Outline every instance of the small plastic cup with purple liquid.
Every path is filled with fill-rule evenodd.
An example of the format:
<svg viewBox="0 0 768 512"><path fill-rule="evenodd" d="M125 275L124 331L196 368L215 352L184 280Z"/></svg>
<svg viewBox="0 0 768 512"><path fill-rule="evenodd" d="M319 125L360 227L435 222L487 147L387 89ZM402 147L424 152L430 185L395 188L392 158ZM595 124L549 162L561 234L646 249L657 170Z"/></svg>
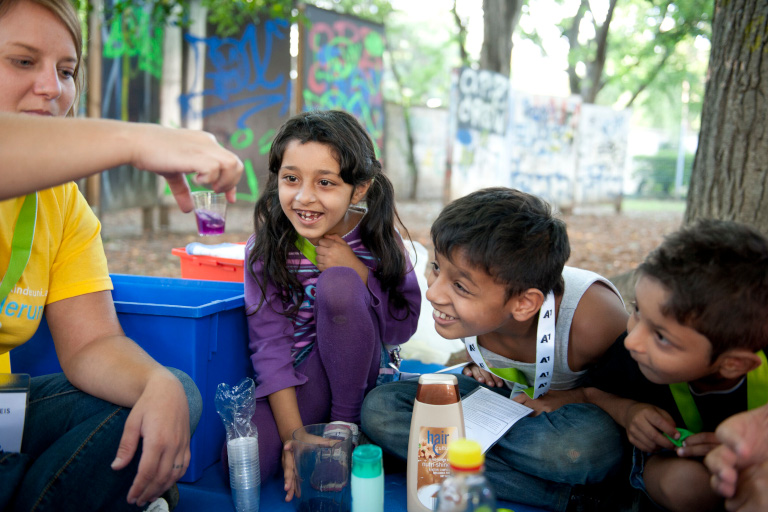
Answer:
<svg viewBox="0 0 768 512"><path fill-rule="evenodd" d="M194 192L192 194L197 222L199 235L206 236L220 235L224 233L225 229L225 225L227 202L225 194L206 191Z"/></svg>

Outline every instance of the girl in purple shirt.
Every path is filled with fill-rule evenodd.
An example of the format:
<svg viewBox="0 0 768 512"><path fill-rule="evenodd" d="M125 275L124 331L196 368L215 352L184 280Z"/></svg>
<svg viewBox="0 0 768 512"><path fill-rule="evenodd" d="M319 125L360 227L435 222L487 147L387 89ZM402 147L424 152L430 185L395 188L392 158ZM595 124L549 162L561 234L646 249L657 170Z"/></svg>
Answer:
<svg viewBox="0 0 768 512"><path fill-rule="evenodd" d="M253 419L258 429L260 464L263 479L276 472L281 456L288 501L294 494L293 459L289 443L293 431L306 424L341 421L358 424L364 394L376 385L381 369L390 363L388 347L406 342L417 328L421 297L416 277L394 222L400 221L395 208L393 187L375 156L372 141L354 116L341 111L318 111L298 114L284 124L270 147L268 184L254 211L255 233L247 244L247 269L245 277L245 297L258 403Z"/></svg>

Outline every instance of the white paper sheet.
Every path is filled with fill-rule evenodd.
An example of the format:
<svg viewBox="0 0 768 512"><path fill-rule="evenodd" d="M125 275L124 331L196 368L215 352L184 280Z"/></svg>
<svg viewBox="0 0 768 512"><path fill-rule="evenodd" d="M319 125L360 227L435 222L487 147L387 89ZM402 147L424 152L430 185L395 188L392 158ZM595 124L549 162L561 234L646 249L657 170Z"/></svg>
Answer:
<svg viewBox="0 0 768 512"><path fill-rule="evenodd" d="M0 451L12 453L16 453L20 452L24 425L27 400L27 394L24 392L0 392Z"/></svg>
<svg viewBox="0 0 768 512"><path fill-rule="evenodd" d="M466 438L474 440L481 444L484 453L520 419L532 413L532 409L479 385L478 388L462 398L462 404L465 426Z"/></svg>

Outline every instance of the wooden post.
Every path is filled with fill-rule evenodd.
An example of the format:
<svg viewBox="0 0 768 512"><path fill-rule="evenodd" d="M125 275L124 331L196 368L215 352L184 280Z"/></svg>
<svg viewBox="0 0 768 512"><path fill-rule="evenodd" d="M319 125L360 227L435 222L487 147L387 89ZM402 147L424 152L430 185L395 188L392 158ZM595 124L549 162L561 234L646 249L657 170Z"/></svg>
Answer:
<svg viewBox="0 0 768 512"><path fill-rule="evenodd" d="M87 118L101 118L102 86L101 80L102 70L102 50L101 27L102 4L101 0L93 0L93 8L88 14L89 39L88 44L87 75L87 104L86 108ZM85 197L91 207L96 211L97 215L101 215L100 186L100 174L96 173L86 179Z"/></svg>

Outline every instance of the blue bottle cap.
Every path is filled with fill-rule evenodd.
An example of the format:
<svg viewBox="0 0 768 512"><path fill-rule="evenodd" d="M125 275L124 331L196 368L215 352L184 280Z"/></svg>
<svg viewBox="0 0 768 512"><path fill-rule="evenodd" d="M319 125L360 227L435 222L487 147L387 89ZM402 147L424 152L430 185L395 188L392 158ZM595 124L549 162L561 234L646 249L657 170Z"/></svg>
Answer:
<svg viewBox="0 0 768 512"><path fill-rule="evenodd" d="M379 446L371 444L365 444L355 448L352 455L352 475L361 478L375 478L383 474L382 457L382 451Z"/></svg>

